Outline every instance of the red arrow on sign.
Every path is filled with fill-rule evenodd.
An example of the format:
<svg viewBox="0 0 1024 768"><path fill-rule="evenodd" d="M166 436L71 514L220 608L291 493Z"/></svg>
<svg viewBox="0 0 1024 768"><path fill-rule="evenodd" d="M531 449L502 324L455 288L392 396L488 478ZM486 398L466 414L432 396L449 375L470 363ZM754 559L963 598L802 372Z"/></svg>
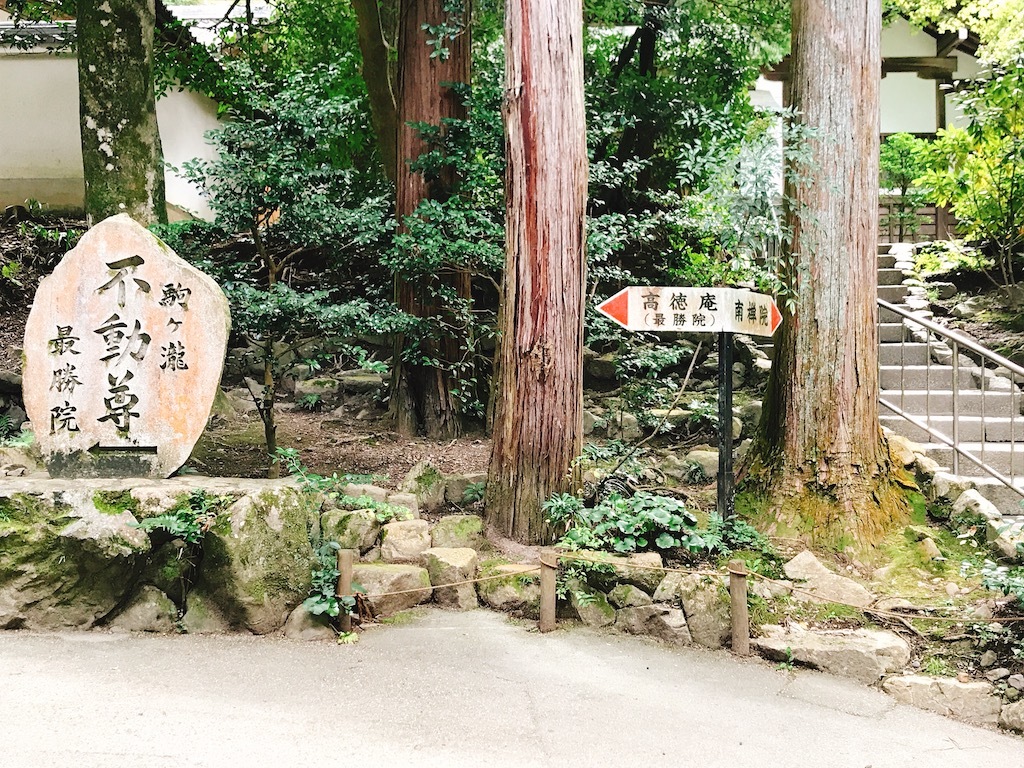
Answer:
<svg viewBox="0 0 1024 768"><path fill-rule="evenodd" d="M606 316L618 323L625 328L629 329L628 323L629 317L629 300L630 288L624 288L614 295L597 306L597 310Z"/></svg>
<svg viewBox="0 0 1024 768"><path fill-rule="evenodd" d="M777 306L773 301L771 305L771 321L769 335L773 335L782 323L782 316L780 311Z"/></svg>

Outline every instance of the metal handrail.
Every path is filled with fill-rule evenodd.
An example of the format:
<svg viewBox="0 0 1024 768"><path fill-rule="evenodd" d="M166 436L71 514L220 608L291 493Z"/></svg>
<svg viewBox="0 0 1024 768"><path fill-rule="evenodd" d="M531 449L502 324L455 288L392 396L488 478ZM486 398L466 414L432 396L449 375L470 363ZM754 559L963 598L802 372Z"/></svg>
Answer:
<svg viewBox="0 0 1024 768"><path fill-rule="evenodd" d="M979 344L974 340L924 317L917 316L903 308L879 298L877 306L891 311L899 317L904 327L918 327L947 343L951 351L952 435L947 435L933 427L931 413L932 387L931 365L932 355L931 347L926 345L924 390L926 415L924 421L906 411L904 400L906 371L904 367L899 406L879 395L880 404L953 450L953 474L959 474L959 460L961 456L973 463L1002 484L1024 498L1024 485L1016 485L1015 454L1015 423L1020 414L1020 403L1024 401L1017 382L1024 382L1024 368ZM1010 399L1009 477L996 469L985 458L987 430L985 405L987 380L986 362L1004 370L1010 375L1010 387L1007 393ZM980 373L980 456L965 448L960 438L960 349L968 351L979 358L978 365ZM926 333L924 343L930 345L930 338ZM907 342L905 336L899 344L903 345Z"/></svg>

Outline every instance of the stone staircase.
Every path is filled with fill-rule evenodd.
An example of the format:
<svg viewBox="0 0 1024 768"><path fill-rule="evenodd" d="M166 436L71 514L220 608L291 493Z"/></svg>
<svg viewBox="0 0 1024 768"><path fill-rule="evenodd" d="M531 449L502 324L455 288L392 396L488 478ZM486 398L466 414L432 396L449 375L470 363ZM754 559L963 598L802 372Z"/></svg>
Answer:
<svg viewBox="0 0 1024 768"><path fill-rule="evenodd" d="M879 306L879 362L880 398L951 439L954 435L954 409L958 414L955 433L960 446L1024 489L1024 377L992 365L982 367L975 353L958 346L957 350L933 332L898 312ZM946 470L971 479L983 496L993 502L1010 522L1024 521L1023 497L965 457L954 460L954 451L935 436L884 406L880 408L881 425L921 445L924 453ZM913 278L913 257L911 244L880 244L878 260L878 297L915 317L932 320L926 288ZM771 345L761 347L771 357Z"/></svg>
<svg viewBox="0 0 1024 768"><path fill-rule="evenodd" d="M1024 394L1021 390L1024 380L1007 369L981 365L982 359L972 351L960 347L955 351L947 341L894 311L879 306L879 370L881 398L949 438L955 435L960 446L1024 489ZM964 456L955 461L953 449L922 428L882 406L880 418L882 425L920 444L926 455L948 470L974 481L979 491L1007 516L1023 519L1022 497ZM914 281L911 245L905 243L879 246L878 297L918 317L932 319L925 288Z"/></svg>

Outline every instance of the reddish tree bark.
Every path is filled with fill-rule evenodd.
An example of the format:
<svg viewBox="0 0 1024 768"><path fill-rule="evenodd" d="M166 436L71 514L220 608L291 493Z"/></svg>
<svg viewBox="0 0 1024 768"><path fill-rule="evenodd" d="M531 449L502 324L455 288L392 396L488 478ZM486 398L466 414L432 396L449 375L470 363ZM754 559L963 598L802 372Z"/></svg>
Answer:
<svg viewBox="0 0 1024 768"><path fill-rule="evenodd" d="M505 88L507 253L499 323L501 335L495 384L495 413L486 502L489 521L503 534L528 543L544 542L551 534L543 520L541 505L550 494L572 489L571 467L582 445L582 368L584 277L584 218L587 184L582 44L582 6L579 0L510 0L506 7L506 81Z"/></svg>
<svg viewBox="0 0 1024 768"><path fill-rule="evenodd" d="M452 19L445 10L443 0L402 0L400 6L398 54L399 62L397 89L398 117L398 166L396 170L396 214L401 228L404 217L412 216L421 201L427 199L445 199L455 180L450 171L429 182L423 174L412 170L409 164L429 149L412 123L440 125L445 118L466 118L466 107L448 83L469 83L470 69L470 48L467 0L461 19ZM391 393L390 411L398 430L406 435L420 431L431 437L443 439L457 436L462 431L458 407L452 392L456 381L449 367L465 353L465 340L456 334L448 334L435 342L427 342L422 349L424 356L440 359L442 366L435 366L404 363L396 353ZM458 296L468 298L470 294L469 274L454 268L414 284L399 277L396 281L396 301L401 309L418 317L444 319L446 310L436 299L436 289L443 284L454 288ZM431 56L433 51L425 25L451 24L456 21L463 22L463 33L442 42L448 54ZM398 339L396 351L401 350L405 339Z"/></svg>
<svg viewBox="0 0 1024 768"><path fill-rule="evenodd" d="M835 547L876 543L887 528L905 513L906 503L896 486L878 420L877 329L877 283L880 0L794 0L792 7L791 102L803 123L820 131L810 146L813 159L801 172L810 175L810 184L787 184L788 218L793 234L787 276L794 303L784 313L760 431L747 461L750 484L765 496L775 519L774 530Z"/></svg>

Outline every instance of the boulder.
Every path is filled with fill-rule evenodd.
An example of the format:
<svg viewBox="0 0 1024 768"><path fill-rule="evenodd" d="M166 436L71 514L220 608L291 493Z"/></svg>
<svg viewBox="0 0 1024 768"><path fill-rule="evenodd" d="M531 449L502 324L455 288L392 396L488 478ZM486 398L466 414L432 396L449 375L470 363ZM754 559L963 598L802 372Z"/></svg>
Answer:
<svg viewBox="0 0 1024 768"><path fill-rule="evenodd" d="M625 556L587 550L583 550L579 554L586 558L611 565L614 569L610 574L592 573L588 579L592 584L603 591L609 591L620 583L631 584L652 595L666 574L662 568L663 562L660 554L653 552L636 553Z"/></svg>
<svg viewBox="0 0 1024 768"><path fill-rule="evenodd" d="M377 392L382 388L384 380L382 374L370 371L358 370L343 372L335 376L341 391L356 394L360 393L373 394Z"/></svg>
<svg viewBox="0 0 1024 768"><path fill-rule="evenodd" d="M711 577L699 574L686 574L674 572L667 574L653 595L656 603L669 602L679 604L682 608L694 643L710 648L720 648L727 644L731 636L731 611L728 592L723 577Z"/></svg>
<svg viewBox="0 0 1024 768"><path fill-rule="evenodd" d="M784 572L790 580L805 582L797 585L799 591L794 591L794 597L805 602L838 602L861 607L867 607L873 600L872 594L857 582L834 573L827 568L809 551L805 550L784 565Z"/></svg>
<svg viewBox="0 0 1024 768"><path fill-rule="evenodd" d="M615 628L633 635L649 635L678 645L690 645L692 640L683 610L663 604L649 604L619 609L615 615Z"/></svg>
<svg viewBox="0 0 1024 768"><path fill-rule="evenodd" d="M312 396L319 396L325 399L332 398L337 395L340 387L339 383L336 379L327 377L319 377L295 381L294 392L296 398Z"/></svg>
<svg viewBox="0 0 1024 768"><path fill-rule="evenodd" d="M109 624L111 629L128 632L147 632L170 633L175 631L175 625L178 615L178 609L168 596L154 586L144 585L126 607Z"/></svg>
<svg viewBox="0 0 1024 768"><path fill-rule="evenodd" d="M945 502L951 504L955 502L965 493L974 487L974 481L946 472L939 471L934 474L925 489L929 502Z"/></svg>
<svg viewBox="0 0 1024 768"><path fill-rule="evenodd" d="M651 605L653 601L649 595L641 589L629 584L620 584L611 590L608 595L609 602L617 608L625 608Z"/></svg>
<svg viewBox="0 0 1024 768"><path fill-rule="evenodd" d="M375 616L387 616L431 600L432 592L428 573L425 568L404 564L374 563L358 563L353 568L353 581L360 585L365 592L368 605Z"/></svg>
<svg viewBox="0 0 1024 768"><path fill-rule="evenodd" d="M599 628L611 625L615 622L616 611L609 603L605 594L592 588L580 581L575 579L570 581L569 588L569 597L571 606L579 619L587 626Z"/></svg>
<svg viewBox="0 0 1024 768"><path fill-rule="evenodd" d="M685 464L699 466L704 476L710 479L717 478L719 467L719 451L711 449L697 449L689 451L684 459Z"/></svg>
<svg viewBox="0 0 1024 768"><path fill-rule="evenodd" d="M1024 731L1024 701L1017 702L1003 706L1000 713L999 724L1005 728L1017 731Z"/></svg>
<svg viewBox="0 0 1024 768"><path fill-rule="evenodd" d="M986 525L986 532L987 540L992 548L1000 557L1010 561L1021 562L1024 558L1024 551L1020 548L1024 543L1024 523L989 519Z"/></svg>
<svg viewBox="0 0 1024 768"><path fill-rule="evenodd" d="M368 497L374 501L383 503L387 501L389 494L389 490L370 484L356 484L352 483L345 486L343 491L346 496L357 498L365 496Z"/></svg>
<svg viewBox="0 0 1024 768"><path fill-rule="evenodd" d="M284 636L290 639L301 641L315 641L334 640L336 635L334 629L326 622L326 617L313 615L300 603L290 614L283 628Z"/></svg>
<svg viewBox="0 0 1024 768"><path fill-rule="evenodd" d="M423 554L432 544L427 520L415 519L411 520L395 521L384 525L382 529L381 557L385 562L394 563L404 562L409 563L419 563Z"/></svg>
<svg viewBox="0 0 1024 768"><path fill-rule="evenodd" d="M138 571L151 548L148 536L134 525L137 519L127 510L100 512L88 488L38 494L0 493L0 628L44 630L90 628L118 607L133 589Z"/></svg>
<svg viewBox="0 0 1024 768"><path fill-rule="evenodd" d="M476 515L450 515L441 518L434 526L431 531L431 541L433 547L463 547L478 550L485 544L483 519Z"/></svg>
<svg viewBox="0 0 1024 768"><path fill-rule="evenodd" d="M610 438L616 438L627 441L635 440L641 436L641 431L637 417L634 414L622 411L617 411L609 415L606 426L607 434Z"/></svg>
<svg viewBox="0 0 1024 768"><path fill-rule="evenodd" d="M335 509L323 513L320 518L321 535L324 540L337 542L342 549L352 549L364 553L372 549L376 544L381 532L381 526L373 510L347 510Z"/></svg>
<svg viewBox="0 0 1024 768"><path fill-rule="evenodd" d="M963 490L952 504L951 515L955 517L967 513L976 515L990 521L996 521L1001 520L1002 514L992 502L982 496L978 490L972 488Z"/></svg>
<svg viewBox="0 0 1024 768"><path fill-rule="evenodd" d="M850 630L809 631L795 624L785 628L769 624L762 628L766 636L752 640L752 646L768 658L783 661L793 660L839 676L852 678L867 684L875 684L885 675L903 668L910 661L910 647L904 640L892 632L862 629Z"/></svg>
<svg viewBox="0 0 1024 768"><path fill-rule="evenodd" d="M888 434L887 439L890 455L894 463L905 468L913 466L917 460L915 451L916 447L913 443L906 438L896 434Z"/></svg>
<svg viewBox="0 0 1024 768"><path fill-rule="evenodd" d="M214 600L212 600L203 587L199 586L187 595L187 609L181 620L181 626L189 634L225 634L232 630L231 624Z"/></svg>
<svg viewBox="0 0 1024 768"><path fill-rule="evenodd" d="M428 462L422 460L410 470L402 484L400 490L405 493L410 493L415 495L420 508L429 512L436 512L444 506L446 485L444 476L439 470Z"/></svg>
<svg viewBox="0 0 1024 768"><path fill-rule="evenodd" d="M312 523L308 504L300 491L283 483L243 497L234 503L214 528L206 534L203 545L204 555L199 579L232 626L243 626L258 635L273 632L283 626L289 614L308 595L315 558L306 530Z"/></svg>
<svg viewBox="0 0 1024 768"><path fill-rule="evenodd" d="M492 562L481 565L479 572L480 577L493 576L504 576L479 582L476 586L479 599L486 605L496 610L523 615L528 618L539 618L540 595L539 576L535 566L527 564L501 564Z"/></svg>
<svg viewBox="0 0 1024 768"><path fill-rule="evenodd" d="M418 518L419 514L419 503L416 495L411 493L397 492L392 492L387 494L385 499L388 504L398 507L403 507L407 512L409 518Z"/></svg>
<svg viewBox="0 0 1024 768"><path fill-rule="evenodd" d="M919 675L909 675L888 678L882 686L885 691L901 702L972 723L994 725L998 723L1001 707L1000 699L993 695L994 687L989 682L961 682L954 678L936 678Z"/></svg>
<svg viewBox="0 0 1024 768"><path fill-rule="evenodd" d="M434 601L443 607L452 607L461 610L470 610L478 606L475 584L460 584L451 587L443 585L475 579L477 567L477 552L470 548L450 548L436 547L427 550L423 555L423 561L434 589Z"/></svg>
<svg viewBox="0 0 1024 768"><path fill-rule="evenodd" d="M445 500L450 504L461 506L467 503L465 496L467 489L471 486L479 486L479 484L486 484L487 478L487 472L476 472L448 476L445 481Z"/></svg>
<svg viewBox="0 0 1024 768"><path fill-rule="evenodd" d="M184 605L186 592L194 579L197 556L195 549L186 545L181 539L173 539L154 550L146 557L145 564L139 579L140 583L153 586L179 606Z"/></svg>

